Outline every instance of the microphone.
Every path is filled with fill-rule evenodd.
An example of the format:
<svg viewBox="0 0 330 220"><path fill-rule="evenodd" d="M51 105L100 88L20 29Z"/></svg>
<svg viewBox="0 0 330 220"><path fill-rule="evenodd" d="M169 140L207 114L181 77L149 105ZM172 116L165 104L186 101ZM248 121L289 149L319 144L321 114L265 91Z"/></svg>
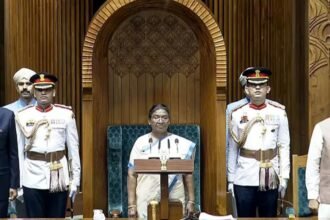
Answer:
<svg viewBox="0 0 330 220"><path fill-rule="evenodd" d="M153 140L150 136L149 141L149 148L151 154L151 145L153 142Z"/></svg>
<svg viewBox="0 0 330 220"><path fill-rule="evenodd" d="M171 140L167 139L168 141L167 140L168 147L168 151L170 155L170 141Z"/></svg>
<svg viewBox="0 0 330 220"><path fill-rule="evenodd" d="M149 143L149 147L150 153L151 155L152 147L153 140L151 136L148 141ZM151 157L147 158L150 159L159 159L159 157L152 157L152 154Z"/></svg>
<svg viewBox="0 0 330 220"><path fill-rule="evenodd" d="M178 153L178 149L179 139L177 138L176 137L175 141L177 153Z"/></svg>

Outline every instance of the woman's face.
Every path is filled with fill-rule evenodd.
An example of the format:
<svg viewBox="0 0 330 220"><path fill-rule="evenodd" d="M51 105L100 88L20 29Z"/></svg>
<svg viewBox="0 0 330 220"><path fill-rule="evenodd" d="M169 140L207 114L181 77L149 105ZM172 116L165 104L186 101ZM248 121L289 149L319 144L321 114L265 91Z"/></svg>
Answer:
<svg viewBox="0 0 330 220"><path fill-rule="evenodd" d="M152 128L152 132L159 134L163 134L167 132L168 127L170 123L170 119L169 115L166 111L162 109L158 109L152 114L150 119L149 120L149 124L150 124Z"/></svg>

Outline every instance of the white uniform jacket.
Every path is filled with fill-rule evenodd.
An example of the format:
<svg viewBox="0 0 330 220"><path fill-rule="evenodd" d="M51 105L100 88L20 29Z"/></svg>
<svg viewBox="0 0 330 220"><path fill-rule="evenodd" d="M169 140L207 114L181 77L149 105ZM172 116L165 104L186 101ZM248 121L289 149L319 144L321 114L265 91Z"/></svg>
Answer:
<svg viewBox="0 0 330 220"><path fill-rule="evenodd" d="M79 187L80 183L80 173L81 169L80 162L78 136L74 114L69 107L61 105L52 105L43 112L39 110L37 106L33 106L31 105L18 112L16 116L16 126L20 127L18 137L19 141L18 146L22 149L27 150L29 143L31 147L29 151L40 153L46 153L65 150L66 145L67 146L69 159L71 159L72 178L72 183ZM23 178L22 185L26 187L37 189L49 189L50 185L50 163L45 161L37 160L31 160L26 157L24 159ZM29 134L36 123L43 119L47 120L47 123L40 126L36 131L35 136L32 141L24 136L24 133ZM66 185L69 185L69 177L68 162L65 155L60 161L63 167ZM23 132L22 129L26 131Z"/></svg>
<svg viewBox="0 0 330 220"><path fill-rule="evenodd" d="M262 107L256 108L251 104L247 104L233 111L231 117L231 121L232 131L240 138L245 127L250 120L258 116L264 120L264 125L260 122L255 123L251 128L247 136L245 144L242 147L249 150L261 150L274 149L279 146L280 161L277 155L271 161L275 170L281 181L284 179L289 179L290 165L290 141L287 116L285 110L279 105L274 105L267 101ZM228 182L232 182L236 185L247 186L259 186L259 166L260 162L253 158L243 157L239 155L239 146L230 135L229 140L228 165L227 163Z"/></svg>
<svg viewBox="0 0 330 220"><path fill-rule="evenodd" d="M315 125L312 135L309 148L306 169L306 185L308 193L308 199L319 199L320 174L320 163L322 155L322 150L324 143L322 131L320 127L319 123Z"/></svg>

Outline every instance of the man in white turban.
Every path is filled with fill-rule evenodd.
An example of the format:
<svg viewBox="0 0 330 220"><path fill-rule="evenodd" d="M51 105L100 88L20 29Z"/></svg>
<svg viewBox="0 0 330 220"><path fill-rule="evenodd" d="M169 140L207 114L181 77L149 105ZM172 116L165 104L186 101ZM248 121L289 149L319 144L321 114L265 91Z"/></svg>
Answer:
<svg viewBox="0 0 330 220"><path fill-rule="evenodd" d="M14 112L15 114L20 110L31 104L33 105L37 102L36 101L33 94L33 87L32 82L30 82L31 75L32 76L36 74L36 72L30 69L26 68L22 68L17 71L13 77L16 87L16 89L19 95L19 99L14 102L9 104L5 106L4 107ZM22 188L18 188L18 196L16 202L16 213L17 217L21 218L26 217L25 205L23 202L23 192ZM18 149L19 155L20 176L20 180L21 184L23 173L22 175L23 167L23 161L24 156L23 149ZM10 214L13 211L9 211Z"/></svg>
<svg viewBox="0 0 330 220"><path fill-rule="evenodd" d="M30 69L26 68L21 68L21 69L17 71L13 77L16 87L16 89L19 95L20 96L18 100L5 106L4 107L14 112L15 113L19 110L30 104L35 104L36 100L34 99L33 92L32 83L29 81L32 75L36 74L36 72Z"/></svg>

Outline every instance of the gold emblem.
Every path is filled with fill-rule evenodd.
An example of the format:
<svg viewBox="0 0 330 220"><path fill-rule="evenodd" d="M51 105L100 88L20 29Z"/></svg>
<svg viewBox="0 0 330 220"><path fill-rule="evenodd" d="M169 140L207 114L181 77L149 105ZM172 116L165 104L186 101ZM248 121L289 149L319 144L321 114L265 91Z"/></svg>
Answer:
<svg viewBox="0 0 330 220"><path fill-rule="evenodd" d="M255 73L256 73L256 77L259 78L260 78L260 70L256 70Z"/></svg>
<svg viewBox="0 0 330 220"><path fill-rule="evenodd" d="M45 80L44 75L45 74L40 74L40 81L44 81Z"/></svg>

